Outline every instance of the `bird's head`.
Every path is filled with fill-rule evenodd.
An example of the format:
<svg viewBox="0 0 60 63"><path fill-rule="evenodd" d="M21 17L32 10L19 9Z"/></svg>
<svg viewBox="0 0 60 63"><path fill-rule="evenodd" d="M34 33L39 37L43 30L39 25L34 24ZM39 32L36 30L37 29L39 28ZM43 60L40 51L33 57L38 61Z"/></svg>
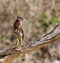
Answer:
<svg viewBox="0 0 60 63"><path fill-rule="evenodd" d="M25 22L27 21L23 18L19 16L17 16L17 20L16 20L19 24L20 22L20 26L21 25Z"/></svg>
<svg viewBox="0 0 60 63"><path fill-rule="evenodd" d="M17 16L17 20L18 22L22 22L27 21L25 19L19 16Z"/></svg>
<svg viewBox="0 0 60 63"><path fill-rule="evenodd" d="M14 29L22 28L21 27L23 22L26 21L26 20L19 16L17 16L17 18L15 22L14 23Z"/></svg>

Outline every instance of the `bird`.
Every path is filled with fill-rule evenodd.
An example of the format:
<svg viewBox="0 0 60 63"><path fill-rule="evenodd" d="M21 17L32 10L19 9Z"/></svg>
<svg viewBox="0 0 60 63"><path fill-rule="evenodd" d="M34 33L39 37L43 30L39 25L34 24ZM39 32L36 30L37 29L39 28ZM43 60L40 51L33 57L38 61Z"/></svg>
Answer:
<svg viewBox="0 0 60 63"><path fill-rule="evenodd" d="M15 36L17 41L16 44L18 46L23 46L24 34L22 27L22 23L25 21L22 17L18 16L17 17L17 18L14 23L13 25L13 29L14 31L13 32Z"/></svg>

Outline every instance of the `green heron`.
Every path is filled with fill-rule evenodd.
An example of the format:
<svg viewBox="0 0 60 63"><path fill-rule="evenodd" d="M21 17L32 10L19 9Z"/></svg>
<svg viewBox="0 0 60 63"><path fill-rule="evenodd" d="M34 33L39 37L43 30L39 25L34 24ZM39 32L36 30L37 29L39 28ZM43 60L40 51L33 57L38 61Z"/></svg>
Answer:
<svg viewBox="0 0 60 63"><path fill-rule="evenodd" d="M25 21L22 17L17 17L16 21L15 21L13 26L14 32L14 34L17 39L17 46L22 46L23 44L24 37L24 33L22 28L22 24L24 20Z"/></svg>

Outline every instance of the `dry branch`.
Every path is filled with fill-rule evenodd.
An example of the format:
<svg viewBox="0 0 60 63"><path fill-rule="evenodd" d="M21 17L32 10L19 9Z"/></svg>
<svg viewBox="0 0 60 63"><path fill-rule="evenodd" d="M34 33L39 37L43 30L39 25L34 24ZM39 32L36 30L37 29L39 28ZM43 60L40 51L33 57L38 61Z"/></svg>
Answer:
<svg viewBox="0 0 60 63"><path fill-rule="evenodd" d="M56 41L60 39L60 25L57 25L52 31L44 36L39 40L35 41L32 41L27 43L22 47L18 47L20 46L12 48L2 52L0 52L0 59L1 57L0 62L1 63L8 63L21 56L32 51L33 50L35 50L43 47L46 46L51 43L56 42L58 42Z"/></svg>

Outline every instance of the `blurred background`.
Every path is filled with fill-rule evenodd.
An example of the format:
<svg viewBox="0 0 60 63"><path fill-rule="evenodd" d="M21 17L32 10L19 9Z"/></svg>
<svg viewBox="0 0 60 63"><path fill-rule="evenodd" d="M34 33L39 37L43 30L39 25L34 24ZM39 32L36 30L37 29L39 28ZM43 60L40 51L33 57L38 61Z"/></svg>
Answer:
<svg viewBox="0 0 60 63"><path fill-rule="evenodd" d="M37 40L39 39L44 35L49 32L59 23L60 23L60 0L0 0L0 51L5 50L11 47L16 46L16 39L13 35L12 33L13 31L12 32L13 28L13 24L15 21L18 15L19 16L20 16L27 20L27 22L24 22L23 25L24 34L25 34L24 42L27 42ZM60 48L59 50L60 46L60 43L58 42L59 43L54 43L47 46L43 48L36 50L24 55L24 56L18 58L12 62L10 63L18 63L16 62L21 63L49 63L47 62L52 63L60 63Z"/></svg>

